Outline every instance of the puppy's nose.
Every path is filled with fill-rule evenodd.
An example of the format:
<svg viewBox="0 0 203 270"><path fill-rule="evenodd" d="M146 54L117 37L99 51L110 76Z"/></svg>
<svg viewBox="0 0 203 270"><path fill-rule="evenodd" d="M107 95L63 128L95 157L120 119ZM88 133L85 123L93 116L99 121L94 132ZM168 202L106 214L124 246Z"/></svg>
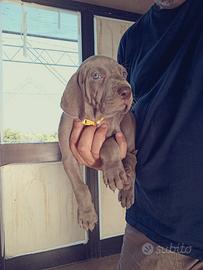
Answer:
<svg viewBox="0 0 203 270"><path fill-rule="evenodd" d="M118 89L118 93L121 97L123 99L129 99L131 96L131 89L128 87L122 87Z"/></svg>

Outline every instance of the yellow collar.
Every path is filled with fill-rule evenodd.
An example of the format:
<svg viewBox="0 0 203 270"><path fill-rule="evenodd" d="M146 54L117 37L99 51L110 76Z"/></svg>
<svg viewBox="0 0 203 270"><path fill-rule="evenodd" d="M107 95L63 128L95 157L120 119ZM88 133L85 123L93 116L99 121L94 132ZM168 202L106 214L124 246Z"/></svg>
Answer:
<svg viewBox="0 0 203 270"><path fill-rule="evenodd" d="M88 126L96 126L100 124L104 119L105 118L101 118L101 119L97 121L93 121L88 119L84 119L82 122L83 125Z"/></svg>

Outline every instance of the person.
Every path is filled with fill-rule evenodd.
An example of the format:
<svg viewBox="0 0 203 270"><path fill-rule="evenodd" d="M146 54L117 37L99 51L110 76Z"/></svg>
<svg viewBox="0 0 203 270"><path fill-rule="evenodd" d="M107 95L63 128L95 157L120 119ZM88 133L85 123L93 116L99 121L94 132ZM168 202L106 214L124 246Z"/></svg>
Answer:
<svg viewBox="0 0 203 270"><path fill-rule="evenodd" d="M154 0L154 4L146 14L124 34L119 45L118 60L128 71L128 80L131 84L135 101L132 110L134 114L137 127L136 141L137 151L137 160L135 194L135 203L126 212L126 227L120 259L118 265L118 270L190 270L198 270L203 269L203 124L203 18L202 14L203 6L203 0ZM98 128L92 126L85 129L79 121L75 121L70 139L71 149L78 162L89 167L99 169L100 163L99 152L104 141L108 127L104 125ZM119 146L121 159L125 157L127 144L123 133L116 133L116 139Z"/></svg>

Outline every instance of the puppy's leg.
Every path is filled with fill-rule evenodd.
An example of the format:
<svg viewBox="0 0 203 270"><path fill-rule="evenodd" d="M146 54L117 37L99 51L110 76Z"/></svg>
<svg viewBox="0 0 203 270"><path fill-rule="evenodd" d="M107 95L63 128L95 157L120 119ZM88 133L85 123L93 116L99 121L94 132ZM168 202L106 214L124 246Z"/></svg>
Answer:
<svg viewBox="0 0 203 270"><path fill-rule="evenodd" d="M123 161L123 165L125 169L126 174L128 179L128 185L126 185L124 189L120 190L118 195L118 199L121 203L121 205L124 209L126 206L127 210L133 204L135 200L134 193L135 176L136 158L136 152L134 151L130 151L132 152L127 152L127 154L124 160Z"/></svg>
<svg viewBox="0 0 203 270"><path fill-rule="evenodd" d="M136 151L134 150L130 151L128 150L125 158L122 162L128 179L128 182L129 184L125 186L125 190L127 190L131 188L134 184L135 179L136 175L135 171L136 167L137 160L136 157Z"/></svg>
<svg viewBox="0 0 203 270"><path fill-rule="evenodd" d="M123 189L119 191L118 196L118 201L122 204L120 205L124 208L128 208L127 209L131 207L134 202L134 185L129 188L131 189L125 190Z"/></svg>
<svg viewBox="0 0 203 270"><path fill-rule="evenodd" d="M127 209L131 207L131 206L134 202L135 198L134 197L134 187L136 175L135 177L136 158L136 154L135 151L131 151L133 152L127 152L126 158L123 161L123 163L128 180L128 184L129 183L124 189L120 190L118 195L118 199L121 203L121 205L124 209L126 207Z"/></svg>
<svg viewBox="0 0 203 270"><path fill-rule="evenodd" d="M121 123L121 129L123 132L126 138L128 143L128 147L127 154L124 160L123 159L123 163L128 180L129 185L124 188L124 189L119 191L118 199L121 203L122 207L130 208L130 207L134 202L135 198L134 197L134 187L136 175L135 172L137 160L136 157L135 145L136 125L135 119L132 113L129 112L124 118L122 122Z"/></svg>
<svg viewBox="0 0 203 270"><path fill-rule="evenodd" d="M123 164L120 158L120 154L118 145L114 138L110 136L104 143L100 151L100 155L102 162L102 168L101 168L104 174L104 180L105 184L109 186L111 190L115 191L116 187L120 190L124 188L125 186L129 184L128 181Z"/></svg>
<svg viewBox="0 0 203 270"><path fill-rule="evenodd" d="M75 159L73 156L69 146L69 139L73 123L73 120L63 113L60 121L58 133L60 149L62 154L62 160L64 167L66 173L71 182L72 187L78 206L78 221L81 226L86 230L93 230L95 225L98 220L93 203L92 202L92 198L88 187L82 180L81 172L79 163Z"/></svg>

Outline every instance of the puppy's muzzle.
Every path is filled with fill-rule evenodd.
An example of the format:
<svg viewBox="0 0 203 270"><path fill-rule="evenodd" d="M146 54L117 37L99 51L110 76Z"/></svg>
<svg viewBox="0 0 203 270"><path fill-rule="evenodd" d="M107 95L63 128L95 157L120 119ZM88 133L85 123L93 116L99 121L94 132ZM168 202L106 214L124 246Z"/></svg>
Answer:
<svg viewBox="0 0 203 270"><path fill-rule="evenodd" d="M126 86L122 86L122 87L118 89L118 93L120 97L121 96L122 99L125 100L129 100L130 99L132 94L131 89L130 87Z"/></svg>

